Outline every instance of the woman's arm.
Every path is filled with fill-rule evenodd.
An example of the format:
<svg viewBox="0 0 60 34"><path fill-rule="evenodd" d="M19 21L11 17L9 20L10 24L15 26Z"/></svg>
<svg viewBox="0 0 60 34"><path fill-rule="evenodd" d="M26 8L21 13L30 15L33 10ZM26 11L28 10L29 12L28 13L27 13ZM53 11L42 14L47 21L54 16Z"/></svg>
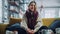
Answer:
<svg viewBox="0 0 60 34"><path fill-rule="evenodd" d="M38 17L37 22L38 22L35 27L34 32L37 32L42 25L43 25L42 20L42 19Z"/></svg>
<svg viewBox="0 0 60 34"><path fill-rule="evenodd" d="M25 14L22 19L23 19L21 23L21 27L26 30L28 28L27 25L27 20L25 16Z"/></svg>

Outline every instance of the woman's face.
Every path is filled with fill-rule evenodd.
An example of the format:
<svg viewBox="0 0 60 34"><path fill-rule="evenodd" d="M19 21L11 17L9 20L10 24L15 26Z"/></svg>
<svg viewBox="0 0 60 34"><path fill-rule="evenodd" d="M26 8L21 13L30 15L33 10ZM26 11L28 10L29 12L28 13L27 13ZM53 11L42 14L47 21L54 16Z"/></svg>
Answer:
<svg viewBox="0 0 60 34"><path fill-rule="evenodd" d="M36 4L35 3L31 3L29 7L30 10L33 11L34 11L36 7L35 8Z"/></svg>

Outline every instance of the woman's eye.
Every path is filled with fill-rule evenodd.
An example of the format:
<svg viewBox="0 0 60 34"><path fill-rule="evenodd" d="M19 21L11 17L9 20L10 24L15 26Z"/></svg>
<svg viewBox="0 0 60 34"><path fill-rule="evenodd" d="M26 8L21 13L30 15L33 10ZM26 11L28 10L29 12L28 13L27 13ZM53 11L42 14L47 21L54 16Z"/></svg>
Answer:
<svg viewBox="0 0 60 34"><path fill-rule="evenodd" d="M32 4L31 6L33 6Z"/></svg>
<svg viewBox="0 0 60 34"><path fill-rule="evenodd" d="M34 6L36 5L32 5L30 6Z"/></svg>

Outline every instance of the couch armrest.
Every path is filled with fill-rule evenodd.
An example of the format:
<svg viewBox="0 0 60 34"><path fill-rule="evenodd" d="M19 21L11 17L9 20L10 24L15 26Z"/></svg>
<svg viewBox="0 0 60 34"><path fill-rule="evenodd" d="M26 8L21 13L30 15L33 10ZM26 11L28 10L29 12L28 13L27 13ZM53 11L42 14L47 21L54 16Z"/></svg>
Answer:
<svg viewBox="0 0 60 34"><path fill-rule="evenodd" d="M5 30L8 24L0 24L0 34L5 34Z"/></svg>

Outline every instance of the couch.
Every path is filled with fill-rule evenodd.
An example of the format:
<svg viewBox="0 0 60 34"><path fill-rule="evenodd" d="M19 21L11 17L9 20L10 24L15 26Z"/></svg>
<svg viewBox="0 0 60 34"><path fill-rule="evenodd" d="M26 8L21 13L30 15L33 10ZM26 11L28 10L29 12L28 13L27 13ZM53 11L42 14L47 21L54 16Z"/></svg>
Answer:
<svg viewBox="0 0 60 34"><path fill-rule="evenodd" d="M0 24L0 34L5 34L5 30L8 25L11 25L18 22L18 23L22 21L21 20L20 18L10 18L9 24ZM49 27L53 22L53 21L57 19L60 20L60 18L44 18L42 19L43 25L44 26L45 26Z"/></svg>
<svg viewBox="0 0 60 34"><path fill-rule="evenodd" d="M10 18L9 24L0 24L0 34L5 34L5 31L7 27L15 23L20 23L21 21L21 19L19 18Z"/></svg>

